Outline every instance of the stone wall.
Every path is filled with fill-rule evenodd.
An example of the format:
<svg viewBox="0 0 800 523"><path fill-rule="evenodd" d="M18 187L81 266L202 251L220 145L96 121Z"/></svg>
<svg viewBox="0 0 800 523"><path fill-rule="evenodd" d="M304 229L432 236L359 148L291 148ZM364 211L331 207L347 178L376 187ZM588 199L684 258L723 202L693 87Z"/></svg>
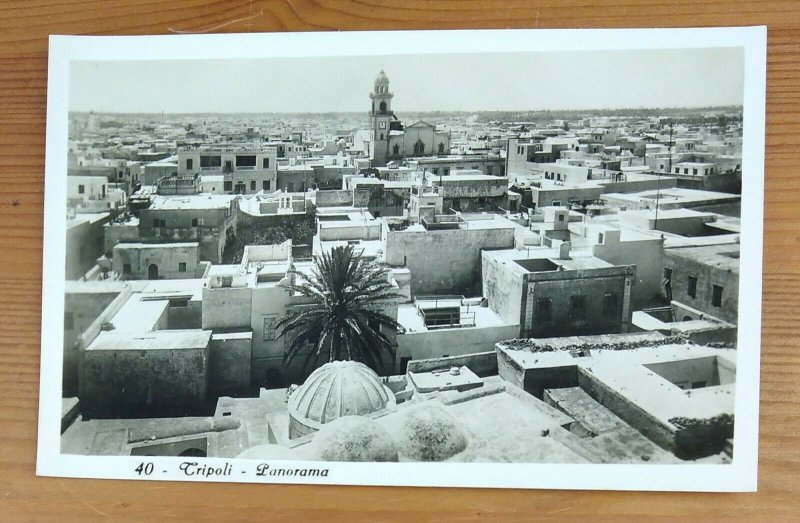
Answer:
<svg viewBox="0 0 800 523"><path fill-rule="evenodd" d="M528 291L525 304L526 318L522 328L523 337L544 337L601 334L626 332L631 318L632 309L625 307L626 289L626 279L631 278L634 272L633 268L623 267L615 267L604 270L586 271L558 271L528 274L529 279L535 276L536 280L528 282ZM584 296L585 309L584 320L571 319L571 301L573 296ZM551 321L546 321L536 316L536 300L544 298L551 300ZM603 315L605 293L616 295L616 310L611 315Z"/></svg>
<svg viewBox="0 0 800 523"><path fill-rule="evenodd" d="M252 291L249 287L235 288L213 288L203 287L202 328L211 330L237 328L249 328L251 321L251 309Z"/></svg>
<svg viewBox="0 0 800 523"><path fill-rule="evenodd" d="M158 279L191 279L196 278L199 265L199 243L179 245L171 244L154 244L148 245L119 243L113 249L112 271L118 274L125 274L126 279L149 279L149 266L156 265L158 273ZM130 267L130 273L124 273L124 268L127 263ZM180 271L182 262L184 270Z"/></svg>
<svg viewBox="0 0 800 523"><path fill-rule="evenodd" d="M112 302L116 298L121 295L119 291L90 293L86 292L65 293L65 316L62 388L64 397L76 396L78 392L78 368L80 353L77 345L78 337L94 323ZM68 317L71 321L72 327L67 329L66 321Z"/></svg>
<svg viewBox="0 0 800 523"><path fill-rule="evenodd" d="M466 296L481 296L481 252L485 249L497 249L514 248L514 228L509 228L462 229L431 231L388 231L386 238L386 259L388 264L394 266L407 266L411 272L411 290L414 295L431 294L462 294Z"/></svg>
<svg viewBox="0 0 800 523"><path fill-rule="evenodd" d="M209 392L216 395L232 395L247 390L250 386L250 369L252 338L253 333L249 330L240 332L212 334L209 357Z"/></svg>
<svg viewBox="0 0 800 523"><path fill-rule="evenodd" d="M353 192L349 190L320 190L316 192L315 199L316 199L315 204L318 207L328 207L349 206L353 206Z"/></svg>
<svg viewBox="0 0 800 523"><path fill-rule="evenodd" d="M84 352L83 365L79 396L84 419L95 418L123 417L127 418L187 416L203 414L207 385L208 347L200 347L192 349L119 350L93 350Z"/></svg>
<svg viewBox="0 0 800 523"><path fill-rule="evenodd" d="M95 265L96 259L103 254L104 244L104 229L103 225L109 221L109 214L101 218L99 214L98 219L92 223L88 220L68 227L66 231L66 239L65 280L78 280Z"/></svg>
<svg viewBox="0 0 800 523"><path fill-rule="evenodd" d="M738 307L739 273L717 268L711 263L703 263L685 256L679 256L680 249L665 249L664 267L672 269L671 288L673 300L731 323L738 324ZM714 284L722 287L722 301L719 307L712 305L713 289ZM689 277L696 277L696 288L695 297L689 296L688 291Z"/></svg>

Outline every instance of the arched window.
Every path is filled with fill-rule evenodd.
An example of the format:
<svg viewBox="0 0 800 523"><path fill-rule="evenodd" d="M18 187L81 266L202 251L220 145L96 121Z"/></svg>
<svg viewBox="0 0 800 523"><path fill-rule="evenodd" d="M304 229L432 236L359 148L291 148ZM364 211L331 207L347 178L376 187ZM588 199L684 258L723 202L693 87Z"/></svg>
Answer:
<svg viewBox="0 0 800 523"><path fill-rule="evenodd" d="M201 449L195 448L189 448L180 453L179 456L184 457L207 457L207 453Z"/></svg>
<svg viewBox="0 0 800 523"><path fill-rule="evenodd" d="M393 155L398 156L399 154L399 145L397 144L396 143L393 147Z"/></svg>
<svg viewBox="0 0 800 523"><path fill-rule="evenodd" d="M442 143L441 142L438 146L438 152L439 154L443 154L444 152L444 144Z"/></svg>
<svg viewBox="0 0 800 523"><path fill-rule="evenodd" d="M387 106L385 101L381 101L379 107L381 113L386 113L387 107Z"/></svg>
<svg viewBox="0 0 800 523"><path fill-rule="evenodd" d="M423 154L424 152L424 143L420 140L418 140L414 145L414 154Z"/></svg>

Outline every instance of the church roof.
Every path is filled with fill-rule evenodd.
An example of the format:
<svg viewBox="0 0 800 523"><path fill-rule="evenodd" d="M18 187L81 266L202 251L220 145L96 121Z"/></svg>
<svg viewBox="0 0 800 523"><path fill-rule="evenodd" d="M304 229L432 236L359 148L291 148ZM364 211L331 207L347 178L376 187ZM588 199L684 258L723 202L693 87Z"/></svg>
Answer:
<svg viewBox="0 0 800 523"><path fill-rule="evenodd" d="M432 128L436 126L422 120L419 120L414 123L410 125L406 126L406 128L411 127L427 127Z"/></svg>

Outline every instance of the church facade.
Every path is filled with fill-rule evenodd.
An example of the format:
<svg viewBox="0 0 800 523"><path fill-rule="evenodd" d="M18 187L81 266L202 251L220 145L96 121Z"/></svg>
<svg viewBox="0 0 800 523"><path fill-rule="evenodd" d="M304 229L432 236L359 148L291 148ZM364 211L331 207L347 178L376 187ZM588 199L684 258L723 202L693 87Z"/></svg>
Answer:
<svg viewBox="0 0 800 523"><path fill-rule="evenodd" d="M370 95L371 101L370 122L371 126L370 133L371 142L370 149L373 167L381 167L392 161L399 161L408 157L415 157L445 155L449 154L450 148L450 133L437 131L435 125L420 120L408 126L404 126L391 109L391 102L394 95L389 90L389 80L385 73L381 71L375 81L373 91Z"/></svg>

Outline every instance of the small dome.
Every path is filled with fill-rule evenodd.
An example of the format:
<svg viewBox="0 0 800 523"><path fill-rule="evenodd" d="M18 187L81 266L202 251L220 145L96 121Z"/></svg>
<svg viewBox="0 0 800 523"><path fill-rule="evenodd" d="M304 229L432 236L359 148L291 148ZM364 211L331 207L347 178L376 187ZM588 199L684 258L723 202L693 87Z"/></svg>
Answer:
<svg viewBox="0 0 800 523"><path fill-rule="evenodd" d="M467 437L458 421L438 406L425 406L408 410L402 423L402 427L398 436L398 448L401 453L415 460L424 461L443 461L464 451L468 444Z"/></svg>
<svg viewBox="0 0 800 523"><path fill-rule="evenodd" d="M375 81L375 86L382 85L387 85L389 84L389 80L384 71L382 70L381 70Z"/></svg>
<svg viewBox="0 0 800 523"><path fill-rule="evenodd" d="M291 418L307 426L317 428L321 425L345 416L366 416L383 410L394 403L394 397L375 372L362 363L351 361L334 361L326 364L314 371L306 380L303 385L296 389L289 398L288 410Z"/></svg>
<svg viewBox="0 0 800 523"><path fill-rule="evenodd" d="M398 462L398 453L396 444L387 431L374 420L365 417L355 416L347 416L333 421L321 428L314 438L314 458L326 461L353 462Z"/></svg>

